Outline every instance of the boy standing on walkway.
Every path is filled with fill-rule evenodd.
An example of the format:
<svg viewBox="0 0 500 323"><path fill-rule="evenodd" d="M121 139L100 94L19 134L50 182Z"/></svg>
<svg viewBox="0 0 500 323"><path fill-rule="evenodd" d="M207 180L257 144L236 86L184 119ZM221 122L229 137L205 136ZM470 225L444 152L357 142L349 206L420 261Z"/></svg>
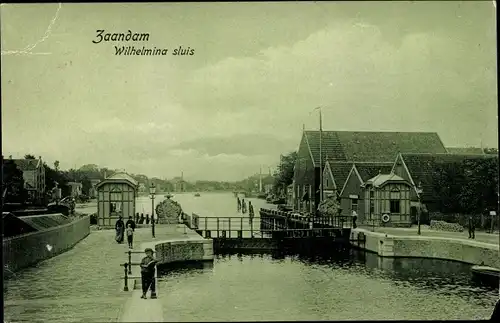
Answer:
<svg viewBox="0 0 500 323"><path fill-rule="evenodd" d="M133 237L134 229L133 229L131 224L128 224L126 231L127 237L128 245L130 249L133 249Z"/></svg>
<svg viewBox="0 0 500 323"><path fill-rule="evenodd" d="M155 281L155 269L156 261L153 256L153 251L150 247L145 249L146 256L142 260L140 265L141 269L142 287L143 293L141 298L146 299L147 292L151 287L151 298L156 300Z"/></svg>

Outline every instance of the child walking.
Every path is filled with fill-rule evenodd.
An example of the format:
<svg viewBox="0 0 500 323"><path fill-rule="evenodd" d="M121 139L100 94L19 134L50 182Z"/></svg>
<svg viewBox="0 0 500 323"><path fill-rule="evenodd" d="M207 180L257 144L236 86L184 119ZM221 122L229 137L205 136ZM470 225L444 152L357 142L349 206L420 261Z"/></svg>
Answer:
<svg viewBox="0 0 500 323"><path fill-rule="evenodd" d="M134 231L131 224L128 224L127 229L126 229L128 245L130 249L133 249L133 235Z"/></svg>

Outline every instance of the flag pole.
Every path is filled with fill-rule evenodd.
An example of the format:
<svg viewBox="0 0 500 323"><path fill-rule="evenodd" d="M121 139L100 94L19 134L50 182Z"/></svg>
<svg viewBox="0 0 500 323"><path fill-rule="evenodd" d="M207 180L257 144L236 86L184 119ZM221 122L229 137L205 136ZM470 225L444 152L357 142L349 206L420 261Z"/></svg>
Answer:
<svg viewBox="0 0 500 323"><path fill-rule="evenodd" d="M321 107L319 107L319 127L320 137L319 141L320 149L319 155L320 159L319 163L320 171L320 197L320 202L324 201L323 200L323 180L322 155L322 114Z"/></svg>

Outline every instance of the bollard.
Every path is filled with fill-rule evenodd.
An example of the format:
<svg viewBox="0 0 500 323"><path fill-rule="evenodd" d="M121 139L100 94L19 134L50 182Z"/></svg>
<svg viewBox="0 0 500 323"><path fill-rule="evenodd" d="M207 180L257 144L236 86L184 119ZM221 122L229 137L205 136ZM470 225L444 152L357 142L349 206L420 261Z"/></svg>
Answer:
<svg viewBox="0 0 500 323"><path fill-rule="evenodd" d="M128 286L128 282L127 269L128 265L126 262L124 265L124 275L125 273L124 280L124 291L129 291Z"/></svg>
<svg viewBox="0 0 500 323"><path fill-rule="evenodd" d="M128 270L128 274L132 274L131 269L132 266L131 261L131 256L132 252L130 249L128 252L129 263L128 264L129 268Z"/></svg>
<svg viewBox="0 0 500 323"><path fill-rule="evenodd" d="M156 275L154 275L153 279L152 277L151 288L151 299L155 299L157 298L156 291Z"/></svg>

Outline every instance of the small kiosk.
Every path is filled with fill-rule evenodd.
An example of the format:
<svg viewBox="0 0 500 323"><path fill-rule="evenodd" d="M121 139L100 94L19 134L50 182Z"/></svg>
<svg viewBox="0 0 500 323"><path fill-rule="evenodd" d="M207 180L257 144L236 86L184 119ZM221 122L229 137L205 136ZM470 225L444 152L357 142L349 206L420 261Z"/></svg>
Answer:
<svg viewBox="0 0 500 323"><path fill-rule="evenodd" d="M97 195L98 215L98 226L105 227L114 226L120 215L125 220L130 216L134 217L136 206L136 199L138 184L131 176L125 173L117 173L105 179L96 185Z"/></svg>

